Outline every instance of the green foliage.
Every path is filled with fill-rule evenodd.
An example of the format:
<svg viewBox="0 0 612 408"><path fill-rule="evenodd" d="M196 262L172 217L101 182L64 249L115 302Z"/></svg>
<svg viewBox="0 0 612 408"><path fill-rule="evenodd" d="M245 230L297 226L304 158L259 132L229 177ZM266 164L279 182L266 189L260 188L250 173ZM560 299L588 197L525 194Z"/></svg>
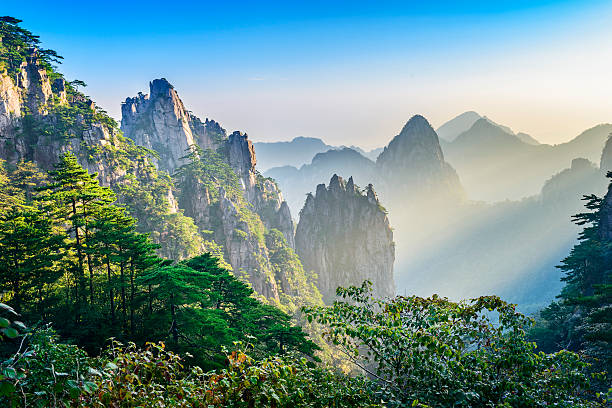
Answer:
<svg viewBox="0 0 612 408"><path fill-rule="evenodd" d="M307 275L298 256L292 248L288 245L286 240L282 233L276 229L271 229L265 233L265 241L274 274L278 277L283 277L286 282L281 282L281 287L284 295L280 302L292 313L298 312L301 306L322 304L321 296L316 286L315 281L312 276Z"/></svg>
<svg viewBox="0 0 612 408"><path fill-rule="evenodd" d="M590 195L583 198L588 211L574 216L573 220L577 225L584 226L577 243L558 268L563 272L562 280L567 283L559 296L559 300L541 311L539 320L531 335L543 349L549 351L565 349L583 353L589 358L594 372L606 372L608 376L595 383L596 388L603 392L608 391L610 376L612 372L612 268L612 243L602 231L602 228L610 228L603 221L610 211L604 200L594 195Z"/></svg>
<svg viewBox="0 0 612 408"><path fill-rule="evenodd" d="M455 303L443 298L397 297L391 300L372 300L370 286L366 281L362 287L338 288L338 295L347 300L335 302L332 306L307 309L308 317L330 327L328 337L352 360L378 380L391 407L419 402L431 406L503 406L514 407L561 406L565 407L592 406L584 392L589 387L589 377L585 373L586 364L575 354L566 351L553 354L536 353L534 344L527 341L526 332L532 321L515 311L515 307L493 296L482 297L466 302Z"/></svg>
<svg viewBox="0 0 612 408"><path fill-rule="evenodd" d="M240 186L240 182L236 174L221 154L210 149L202 149L196 145L190 147L190 152L182 159L186 159L187 163L179 168L176 172L174 176L178 181L177 185L184 195L192 193L191 189L195 187L202 188L202 186L207 189L211 202L217 202L219 199L219 188L222 187L230 199L237 200L242 200L242 192Z"/></svg>
<svg viewBox="0 0 612 408"><path fill-rule="evenodd" d="M315 368L304 359L289 357L275 357L256 361L241 349L227 355L228 368L205 373L198 367L186 368L184 360L179 356L166 350L163 344L148 344L144 350L140 350L132 344L125 347L115 343L109 351L110 362L97 382L98 391L87 396L83 404L93 407L125 407L148 406L197 407L292 407L303 408L382 407L373 398L368 381L361 378L352 378L334 374L327 370Z"/></svg>
<svg viewBox="0 0 612 408"><path fill-rule="evenodd" d="M18 25L23 21L9 16L2 16L0 20L0 67L6 70L10 76L14 76L18 72L21 65L31 53L31 48L38 48L40 43L39 36L36 35ZM54 51L46 49L38 49L38 57L41 65L50 69L51 63L58 62L63 58Z"/></svg>
<svg viewBox="0 0 612 408"><path fill-rule="evenodd" d="M165 340L176 350L188 351L194 355L198 363L206 368L219 367L223 360L222 355L222 347L229 347L234 342L251 338L260 356L297 350L311 355L317 347L313 343L307 340L304 331L290 324L290 316L271 306L263 304L252 297L254 291L245 284L236 279L229 271L219 266L217 259L207 253L175 265L170 265L152 270L138 279L137 283L149 288L150 307L144 323L148 330L149 338Z"/></svg>
<svg viewBox="0 0 612 408"><path fill-rule="evenodd" d="M77 401L82 395L93 392L96 388L96 383L92 381L91 374L99 371L90 366L96 362L89 358L84 351L75 346L59 342L58 336L50 328L38 329L25 334L18 349L7 359L2 362L2 366L6 372L11 373L4 381L6 391L11 390L13 392L0 393L0 402L4 406L41 407L64 407L72 401Z"/></svg>
<svg viewBox="0 0 612 408"><path fill-rule="evenodd" d="M252 339L258 356L298 351L311 355L317 348L300 328L293 326L289 315L254 298L253 289L238 280L209 253L176 264L155 255L156 247L146 235L136 231L136 220L129 215L125 207L115 205L115 195L110 189L100 186L95 174L90 174L78 164L76 156L66 152L50 174L48 181L39 181L25 165L14 171L2 170L0 181L10 190L20 191L16 198L7 195L0 214L0 287L19 311L33 319L52 321L61 335L74 341L89 353L97 353L109 337L139 342L165 340L175 351L190 351L193 355L192 360L208 368L222 366L224 359L222 350L237 341ZM184 227L192 229L191 234L196 235L194 222L180 214L167 214L169 228L160 230L163 239L175 243L188 234L172 223L172 216L178 223L189 220ZM136 180L127 195L129 204L144 195ZM155 200L149 200L150 206L162 213ZM180 231L176 237L165 231ZM193 252L204 246L201 240ZM211 248L219 253L219 248L211 244ZM9 335L13 328L5 328Z"/></svg>

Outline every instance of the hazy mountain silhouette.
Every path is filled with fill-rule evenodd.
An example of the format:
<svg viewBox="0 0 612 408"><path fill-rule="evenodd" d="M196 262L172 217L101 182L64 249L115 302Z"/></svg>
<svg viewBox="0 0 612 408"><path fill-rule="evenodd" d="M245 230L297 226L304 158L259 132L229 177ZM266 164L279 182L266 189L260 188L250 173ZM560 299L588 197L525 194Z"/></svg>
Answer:
<svg viewBox="0 0 612 408"><path fill-rule="evenodd" d="M352 176L355 184L364 186L374 182L376 178L375 163L358 152L350 148L345 148L338 150L329 150L325 152L316 154L310 163L297 168L292 166L285 166L269 169L264 175L275 179L282 189L285 198L293 214L298 214L304 204L306 194L315 191L318 184L321 184L321 180L328 180L335 174L347 179Z"/></svg>
<svg viewBox="0 0 612 408"><path fill-rule="evenodd" d="M515 200L537 194L544 182L554 174L564 169L574 158L582 157L594 162L599 162L604 144L612 129L612 124L603 124L587 130L569 142L553 146L544 144L536 144L525 143L520 137L526 139L525 134L515 135L485 118L481 118L474 123L471 128L459 135L451 142L442 145L447 161L456 169L469 198L491 202L509 199Z"/></svg>
<svg viewBox="0 0 612 408"><path fill-rule="evenodd" d="M451 142L458 136L469 129L478 120L483 117L476 112L470 110L459 115L440 126L436 131L440 139Z"/></svg>
<svg viewBox="0 0 612 408"><path fill-rule="evenodd" d="M263 171L276 167L291 166L298 168L303 165L310 163L314 156L319 153L323 153L332 150L342 150L348 146L335 146L329 145L319 138L305 137L297 137L292 140L287 142L258 142L254 143L257 154L258 163L258 167ZM367 151L357 146L352 145L347 147L358 152L371 160L375 160L383 148L379 148Z"/></svg>

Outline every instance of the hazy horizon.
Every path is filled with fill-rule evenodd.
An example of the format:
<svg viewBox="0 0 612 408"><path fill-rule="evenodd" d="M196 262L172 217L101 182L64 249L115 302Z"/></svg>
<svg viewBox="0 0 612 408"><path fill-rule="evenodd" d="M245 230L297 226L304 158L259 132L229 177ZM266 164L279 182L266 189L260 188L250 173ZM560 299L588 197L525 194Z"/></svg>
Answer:
<svg viewBox="0 0 612 408"><path fill-rule="evenodd" d="M167 77L196 115L217 120L228 130L245 130L254 141L290 140L297 136L317 137L332 145L353 144L369 149L385 145L414 113L425 115L435 128L464 111L473 110L517 131L528 133L543 143L556 144L568 141L586 129L612 120L608 99L612 89L608 71L612 58L606 51L612 43L612 28L607 24L612 14L612 6L602 1L522 1L481 4L477 2L441 2L431 5L409 2L387 2L383 7L351 2L292 4L269 2L254 4L238 2L230 7L214 3L188 4L170 9L164 2L109 2L95 13L62 1L51 3L32 1L26 6L5 4L3 13L24 20L23 26L41 35L42 46L54 49L66 58L62 70L69 79L83 79L89 86L83 90L118 120L121 100L148 90L148 82L154 78Z"/></svg>

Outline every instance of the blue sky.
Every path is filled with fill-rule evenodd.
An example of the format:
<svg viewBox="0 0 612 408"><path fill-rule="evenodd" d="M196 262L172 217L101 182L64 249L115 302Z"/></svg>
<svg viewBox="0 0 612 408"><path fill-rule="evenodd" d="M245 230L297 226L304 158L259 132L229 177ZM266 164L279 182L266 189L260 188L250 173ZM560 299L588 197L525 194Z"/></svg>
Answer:
<svg viewBox="0 0 612 408"><path fill-rule="evenodd" d="M25 20L23 25L41 36L44 46L57 50L66 59L61 68L68 78L82 78L89 86L84 90L115 117L119 117L120 101L141 91L147 92L149 80L165 76L176 88L189 109L199 116L214 118L229 130L245 130L253 140L284 140L299 136L321 137L330 143L374 147L385 144L415 112L423 114L436 126L466 110L474 110L550 144L565 141L586 128L602 122L612 122L610 58L612 6L604 1L569 1L345 2L224 2L114 1L94 2L34 1L4 3L1 13Z"/></svg>

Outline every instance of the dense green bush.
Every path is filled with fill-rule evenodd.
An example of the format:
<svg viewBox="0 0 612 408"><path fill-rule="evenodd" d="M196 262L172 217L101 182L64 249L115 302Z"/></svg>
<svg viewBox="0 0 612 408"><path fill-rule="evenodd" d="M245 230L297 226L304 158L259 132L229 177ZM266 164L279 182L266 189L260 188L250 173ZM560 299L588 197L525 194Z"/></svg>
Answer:
<svg viewBox="0 0 612 408"><path fill-rule="evenodd" d="M515 311L515 306L504 302L493 295L457 303L435 296L426 299L414 296L408 297L399 296L390 300L372 300L369 282L361 287L339 288L337 293L346 301L337 301L331 306L306 309L309 318L329 327L328 338L339 346L348 357L378 380L391 407L413 403L439 407L542 407L546 406L567 407L583 407L596 406L588 392L590 377L584 372L587 366L577 354L566 351L550 354L536 352L534 343L527 341L526 332L532 320Z"/></svg>
<svg viewBox="0 0 612 408"><path fill-rule="evenodd" d="M140 406L173 407L294 407L298 408L351 407L371 407L382 406L375 402L370 382L362 378L352 378L319 368L303 359L288 357L271 357L256 362L243 349L227 354L227 368L205 373L198 367L186 367L182 358L166 350L163 343L155 344L149 343L143 351L132 344L126 347L116 344L109 350L109 361L97 382L97 391L83 397L81 404L93 407L136 407Z"/></svg>

